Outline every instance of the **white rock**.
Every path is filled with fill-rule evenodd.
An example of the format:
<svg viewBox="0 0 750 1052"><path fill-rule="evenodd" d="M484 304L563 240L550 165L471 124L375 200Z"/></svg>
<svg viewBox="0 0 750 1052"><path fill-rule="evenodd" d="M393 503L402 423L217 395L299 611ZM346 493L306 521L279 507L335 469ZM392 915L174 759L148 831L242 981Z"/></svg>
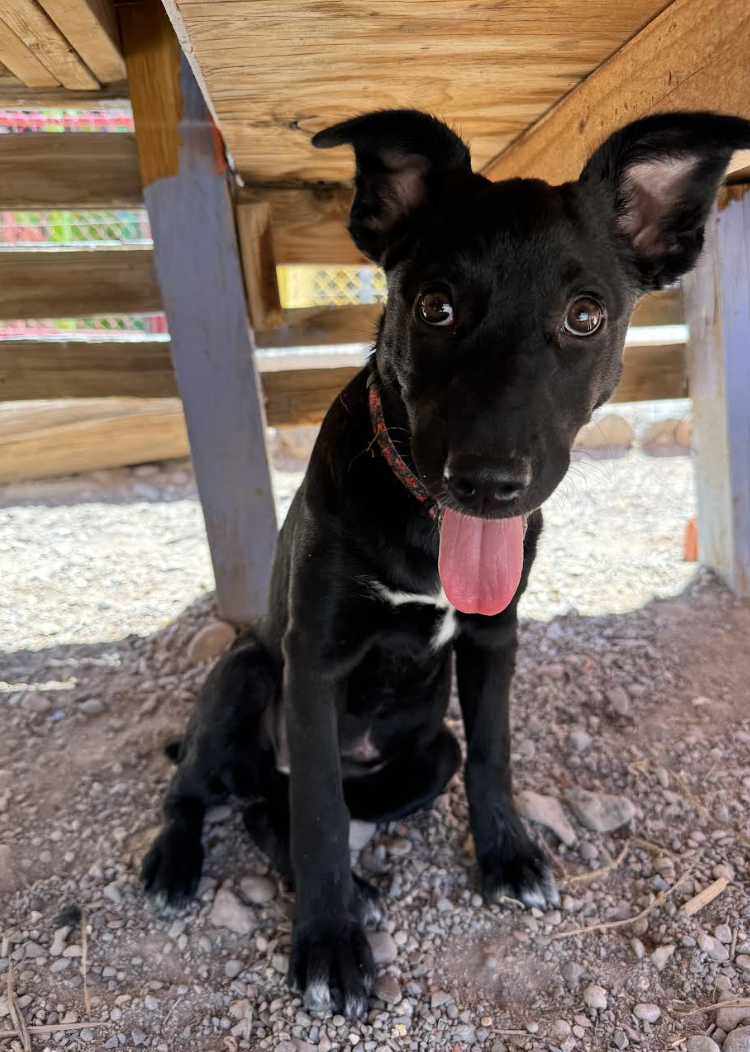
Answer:
<svg viewBox="0 0 750 1052"><path fill-rule="evenodd" d="M635 807L627 798L599 792L591 792L575 786L565 794L565 798L578 821L587 828L600 833L610 833L620 829L629 824L635 816Z"/></svg>
<svg viewBox="0 0 750 1052"><path fill-rule="evenodd" d="M349 834L349 844L350 850L359 851L363 849L371 840L377 828L375 823L354 819L350 821Z"/></svg>
<svg viewBox="0 0 750 1052"><path fill-rule="evenodd" d="M188 657L192 664L197 665L218 657L236 638L236 630L232 625L224 621L215 620L206 625L195 634L188 648Z"/></svg>
<svg viewBox="0 0 750 1052"><path fill-rule="evenodd" d="M632 428L623 417L615 413L609 413L581 429L576 438L573 449L597 450L609 455L620 455L632 446L634 437Z"/></svg>
<svg viewBox="0 0 750 1052"><path fill-rule="evenodd" d="M571 732L568 737L568 741L573 749L581 753L586 752L590 747L592 743L592 738L585 729L578 729Z"/></svg>
<svg viewBox="0 0 750 1052"><path fill-rule="evenodd" d="M267 877L256 875L250 875L241 879L240 884L240 890L243 898L254 905L263 905L273 900L276 894L276 883Z"/></svg>
<svg viewBox="0 0 750 1052"><path fill-rule="evenodd" d="M729 950L724 944L714 937L704 933L698 937L698 947L710 958L715 961L722 962L729 960Z"/></svg>
<svg viewBox="0 0 750 1052"><path fill-rule="evenodd" d="M724 1052L750 1052L750 1026L744 1026L734 1030L728 1034L722 1047Z"/></svg>
<svg viewBox="0 0 750 1052"><path fill-rule="evenodd" d="M703 1035L693 1035L687 1039L687 1052L720 1052L720 1047L710 1037Z"/></svg>
<svg viewBox="0 0 750 1052"><path fill-rule="evenodd" d="M675 945L663 945L656 948L653 952L650 959L659 973L663 971L676 949Z"/></svg>
<svg viewBox="0 0 750 1052"><path fill-rule="evenodd" d="M661 1017L661 1010L657 1005L648 1003L638 1004L633 1008L633 1013L637 1019L650 1023L654 1023Z"/></svg>
<svg viewBox="0 0 750 1052"><path fill-rule="evenodd" d="M718 1008L716 1015L716 1025L724 1031L729 1032L735 1029L750 1018L750 1006L744 1007L734 1007Z"/></svg>
<svg viewBox="0 0 750 1052"><path fill-rule="evenodd" d="M398 951L397 946L391 935L385 931L370 931L365 934L371 946L374 960L376 965L390 963L395 960Z"/></svg>
<svg viewBox="0 0 750 1052"><path fill-rule="evenodd" d="M590 985L584 990L583 997L584 1001L588 1007L597 1010L605 1010L608 1004L606 991L601 987L597 985Z"/></svg>
<svg viewBox="0 0 750 1052"><path fill-rule="evenodd" d="M529 790L522 790L515 797L516 805L520 815L530 821L541 825L551 830L561 842L568 846L572 846L577 841L577 835L567 818L558 799L549 796L545 796Z"/></svg>
<svg viewBox="0 0 750 1052"><path fill-rule="evenodd" d="M96 698L91 698L84 701L80 704L80 710L89 715L99 714L104 711L105 706L101 700Z"/></svg>
<svg viewBox="0 0 750 1052"><path fill-rule="evenodd" d="M226 928L239 934L246 935L255 930L256 920L254 913L246 906L227 888L220 888L217 892L209 916L209 920L214 926Z"/></svg>

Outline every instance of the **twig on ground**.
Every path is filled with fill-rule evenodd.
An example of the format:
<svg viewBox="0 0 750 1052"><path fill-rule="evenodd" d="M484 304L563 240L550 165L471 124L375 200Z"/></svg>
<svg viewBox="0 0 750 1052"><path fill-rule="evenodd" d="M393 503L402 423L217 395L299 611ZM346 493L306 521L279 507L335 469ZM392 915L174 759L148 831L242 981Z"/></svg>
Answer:
<svg viewBox="0 0 750 1052"><path fill-rule="evenodd" d="M644 918L661 905L689 878L695 867L694 862L679 879L656 898L651 904L632 917L614 921L602 922L586 927L572 929L552 935L551 938L557 940L595 932L615 929L628 926Z"/></svg>
<svg viewBox="0 0 750 1052"><path fill-rule="evenodd" d="M14 962L10 960L8 969L7 982L7 999L9 1012L14 1029L11 1036L17 1036L21 1041L23 1052L31 1052L31 1042L27 1026L21 1010L18 1005L15 989L14 980Z"/></svg>
<svg viewBox="0 0 750 1052"><path fill-rule="evenodd" d="M559 882L564 885L575 883L579 883L592 881L606 875L618 867L623 861L629 852L630 846L629 840L615 859L611 861L603 867L591 872L566 877Z"/></svg>
<svg viewBox="0 0 750 1052"><path fill-rule="evenodd" d="M686 913L690 916L694 915L718 897L728 887L729 883L727 878L721 877L716 880L691 898L681 907L682 911Z"/></svg>
<svg viewBox="0 0 750 1052"><path fill-rule="evenodd" d="M83 996L85 1009L87 1016L91 1013L90 995L87 978L88 960L88 925L86 914L82 910L81 921L81 946L82 950L81 965L83 984Z"/></svg>
<svg viewBox="0 0 750 1052"><path fill-rule="evenodd" d="M98 1021L84 1022L63 1024L63 1023L56 1024L30 1025L26 1027L27 1034L35 1033L40 1034L45 1034L62 1032L77 1031L89 1028L112 1025L109 1021L102 1020ZM11 1038L19 1035L17 1030L5 1030L0 1032L0 1039Z"/></svg>
<svg viewBox="0 0 750 1052"><path fill-rule="evenodd" d="M688 1016L711 1011L718 1008L745 1007L750 1007L750 998L738 998L735 999L717 1002L705 1006L694 1008L689 1010L676 1013L681 1016Z"/></svg>

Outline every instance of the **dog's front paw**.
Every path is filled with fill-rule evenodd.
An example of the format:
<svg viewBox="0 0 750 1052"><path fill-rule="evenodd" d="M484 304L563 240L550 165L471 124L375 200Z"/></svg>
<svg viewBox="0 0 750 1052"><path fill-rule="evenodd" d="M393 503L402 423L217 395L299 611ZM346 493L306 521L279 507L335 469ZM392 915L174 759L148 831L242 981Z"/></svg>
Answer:
<svg viewBox="0 0 750 1052"><path fill-rule="evenodd" d="M502 896L518 900L528 907L536 907L542 910L560 905L559 892L547 857L541 848L528 838L505 845L503 850L494 851L480 859L481 884L483 896L487 902L495 902Z"/></svg>
<svg viewBox="0 0 750 1052"><path fill-rule="evenodd" d="M200 839L173 828L166 828L156 838L143 860L141 868L141 882L144 891L158 909L166 912L175 911L185 907L195 896L201 876L204 852Z"/></svg>
<svg viewBox="0 0 750 1052"><path fill-rule="evenodd" d="M354 920L339 924L325 923L295 923L289 969L289 984L293 991L303 994L305 1008L316 1011L338 1011L351 1018L361 1017L367 1009L368 997L375 975L375 968L371 949L361 925Z"/></svg>

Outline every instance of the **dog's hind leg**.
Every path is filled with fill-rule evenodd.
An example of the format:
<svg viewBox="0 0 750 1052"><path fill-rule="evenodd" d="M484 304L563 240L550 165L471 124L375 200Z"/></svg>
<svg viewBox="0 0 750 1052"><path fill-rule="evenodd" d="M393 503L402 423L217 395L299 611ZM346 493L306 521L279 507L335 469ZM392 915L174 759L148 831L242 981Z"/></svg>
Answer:
<svg viewBox="0 0 750 1052"><path fill-rule="evenodd" d="M253 637L240 639L219 661L206 679L183 740L176 751L177 767L166 793L163 806L164 826L143 860L141 875L144 890L160 909L177 909L187 904L196 893L203 864L202 830L206 809L235 793L243 795L262 791L272 772L272 748L267 732L267 711L277 695L278 679L270 659Z"/></svg>

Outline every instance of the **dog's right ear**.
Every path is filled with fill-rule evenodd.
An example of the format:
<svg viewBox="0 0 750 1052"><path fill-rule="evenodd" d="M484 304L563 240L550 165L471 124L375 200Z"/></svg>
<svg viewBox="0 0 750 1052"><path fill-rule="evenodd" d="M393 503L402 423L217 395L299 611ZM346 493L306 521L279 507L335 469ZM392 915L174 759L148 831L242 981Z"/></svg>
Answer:
<svg viewBox="0 0 750 1052"><path fill-rule="evenodd" d="M373 261L383 264L392 252L425 216L447 178L454 173L472 171L469 150L460 138L441 121L423 112L405 109L376 111L337 124L316 134L311 141L314 147L328 148L346 144L353 146L356 160L355 193L350 214L349 231L357 247Z"/></svg>

